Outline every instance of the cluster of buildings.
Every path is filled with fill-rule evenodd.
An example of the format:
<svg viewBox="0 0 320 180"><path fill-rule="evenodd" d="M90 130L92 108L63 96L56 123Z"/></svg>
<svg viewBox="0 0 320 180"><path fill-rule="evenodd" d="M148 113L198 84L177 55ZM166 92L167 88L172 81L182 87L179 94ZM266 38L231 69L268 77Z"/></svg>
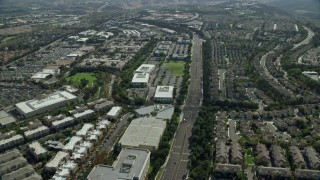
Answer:
<svg viewBox="0 0 320 180"><path fill-rule="evenodd" d="M103 136L109 127L110 121L106 120L102 120L97 123L96 128L93 124L87 123L84 124L81 129L76 132L75 136L72 136L67 144L65 144L55 156L55 157L48 162L45 166L45 170L50 173L55 173L52 179L67 179L72 177L76 171L79 165L84 162L84 161L93 148L95 143L99 141Z"/></svg>
<svg viewBox="0 0 320 180"><path fill-rule="evenodd" d="M149 83L150 75L153 71L155 69L155 65L151 64L143 64L138 68L136 69L132 80L131 82L134 87L148 87ZM154 96L154 101L164 103L172 103L173 101L173 97L174 87L172 86L157 86Z"/></svg>
<svg viewBox="0 0 320 180"><path fill-rule="evenodd" d="M191 40L187 38L183 37L178 37L174 48L172 54L172 59L175 60L184 60L188 57L189 53L188 50L189 52L190 43L191 45Z"/></svg>
<svg viewBox="0 0 320 180"><path fill-rule="evenodd" d="M235 142L234 141L230 147L227 146L227 133L226 129L227 125L227 120L225 112L219 112L216 117L217 121L216 132L216 147L215 160L214 173L215 177L225 178L234 177L236 176L237 172L241 172L242 170L242 164L244 159L243 152L242 148L239 143Z"/></svg>
<svg viewBox="0 0 320 180"><path fill-rule="evenodd" d="M258 144L256 148L256 153L257 155L256 159L259 159L259 163L261 164L258 168L258 176L262 178L272 178L276 173L278 178L289 179L294 174L296 178L301 179L309 178L310 179L319 178L320 173L319 169L320 165L319 154L311 147L307 147L301 150L296 146L292 146L288 149L292 155L293 162L297 168L295 170L292 174L289 163L286 157L285 152L281 147L276 145L272 145L269 151L265 144Z"/></svg>
<svg viewBox="0 0 320 180"><path fill-rule="evenodd" d="M0 155L0 175L2 180L9 179L30 180L42 180L42 177L36 173L34 169L22 155L19 150L15 149L14 149L1 154Z"/></svg>
<svg viewBox="0 0 320 180"><path fill-rule="evenodd" d="M145 179L148 169L150 165L150 155L158 149L159 145L161 139L167 124L167 120L171 119L174 112L174 106L170 105L153 105L140 108L135 111L135 116L138 116L140 118L133 119L130 123L125 132L119 141L119 144L122 149L118 157L114 162L112 166L102 165L96 165L89 174L87 178L89 180L97 180L132 179ZM156 111L156 115L152 114ZM102 123L98 123L101 125Z"/></svg>

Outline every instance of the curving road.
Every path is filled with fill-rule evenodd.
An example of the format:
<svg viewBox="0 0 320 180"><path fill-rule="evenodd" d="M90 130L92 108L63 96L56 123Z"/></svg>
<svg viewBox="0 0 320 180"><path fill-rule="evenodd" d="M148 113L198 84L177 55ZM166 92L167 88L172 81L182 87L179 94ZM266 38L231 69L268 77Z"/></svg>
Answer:
<svg viewBox="0 0 320 180"><path fill-rule="evenodd" d="M186 119L180 123L177 129L176 134L174 138L173 143L161 180L173 180L186 179L188 175L188 167L190 151L190 142L189 140L192 134L192 129L194 122L195 122L202 103L202 42L198 35L194 34L193 44L192 49L192 58L190 74L191 74L189 89L187 99L185 105L183 109L183 119Z"/></svg>
<svg viewBox="0 0 320 180"><path fill-rule="evenodd" d="M314 36L315 34L312 30L305 26L302 27L306 30L307 30L308 34L307 38L300 42L301 43L295 44L294 45L293 50L303 45L309 44Z"/></svg>

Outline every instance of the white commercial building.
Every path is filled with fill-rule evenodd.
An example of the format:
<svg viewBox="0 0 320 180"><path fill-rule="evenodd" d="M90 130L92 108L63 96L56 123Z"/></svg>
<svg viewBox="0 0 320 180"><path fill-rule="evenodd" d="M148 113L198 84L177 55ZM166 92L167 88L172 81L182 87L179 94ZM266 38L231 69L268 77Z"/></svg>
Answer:
<svg viewBox="0 0 320 180"><path fill-rule="evenodd" d="M150 155L151 155L150 151L142 149L127 148L123 148L125 149L122 149L116 161L113 165L114 166L100 165L96 165L92 170L89 175L88 174L87 180L118 180L122 179L129 180L142 180L146 178L146 176L148 169L150 165Z"/></svg>
<svg viewBox="0 0 320 180"><path fill-rule="evenodd" d="M67 152L72 152L75 148L75 147L81 143L82 142L82 138L78 136L73 136L70 140L62 149Z"/></svg>
<svg viewBox="0 0 320 180"><path fill-rule="evenodd" d="M33 156L34 156L37 161L42 158L44 158L47 154L48 153L47 150L42 147L39 142L35 141L28 145L29 149L29 150Z"/></svg>
<svg viewBox="0 0 320 180"><path fill-rule="evenodd" d="M16 108L20 114L27 118L29 118L50 111L66 106L68 103L77 101L77 96L74 95L66 91L60 91L52 94L45 98L41 99L35 99L15 104Z"/></svg>
<svg viewBox="0 0 320 180"><path fill-rule="evenodd" d="M135 73L133 77L132 82L131 82L133 86L143 87L147 86L149 81L150 75L149 73Z"/></svg>
<svg viewBox="0 0 320 180"><path fill-rule="evenodd" d="M60 120L59 120L52 122L52 127L57 130L64 128L73 124L74 124L75 121L73 117L65 117L64 119Z"/></svg>
<svg viewBox="0 0 320 180"><path fill-rule="evenodd" d="M88 135L89 131L90 131L94 129L94 125L92 124L87 123L83 125L82 129L81 129L75 134L78 136L84 137Z"/></svg>
<svg viewBox="0 0 320 180"><path fill-rule="evenodd" d="M169 103L173 102L173 96L174 86L157 86L156 91L154 97L154 101L165 103Z"/></svg>
<svg viewBox="0 0 320 180"><path fill-rule="evenodd" d="M121 107L117 106L113 107L112 108L107 114L107 118L115 120L120 114L122 109Z"/></svg>
<svg viewBox="0 0 320 180"><path fill-rule="evenodd" d="M138 67L136 71L135 69L135 73L150 73L155 69L155 65L151 64L141 64L139 68Z"/></svg>
<svg viewBox="0 0 320 180"><path fill-rule="evenodd" d="M37 139L46 135L49 134L49 130L50 131L48 127L44 126L41 126L35 129L29 130L24 132L24 135L27 140Z"/></svg>
<svg viewBox="0 0 320 180"><path fill-rule="evenodd" d="M120 143L122 147L134 147L147 149L151 151L158 149L159 143L161 139L163 133L166 127L166 121L161 119L157 119L153 117L149 117L151 118L140 118L132 120L132 121L126 130L119 142Z"/></svg>
<svg viewBox="0 0 320 180"><path fill-rule="evenodd" d="M59 151L53 159L45 165L45 169L50 172L56 172L60 165L64 162L70 157L68 152Z"/></svg>

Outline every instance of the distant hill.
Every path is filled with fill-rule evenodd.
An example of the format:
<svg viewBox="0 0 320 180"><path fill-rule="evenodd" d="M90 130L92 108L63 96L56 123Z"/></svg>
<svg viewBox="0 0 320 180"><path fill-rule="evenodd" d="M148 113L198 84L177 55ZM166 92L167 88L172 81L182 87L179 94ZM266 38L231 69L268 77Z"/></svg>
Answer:
<svg viewBox="0 0 320 180"><path fill-rule="evenodd" d="M315 18L320 19L320 0L259 0L262 1L267 1L268 4L271 4L282 9L297 15L306 15Z"/></svg>

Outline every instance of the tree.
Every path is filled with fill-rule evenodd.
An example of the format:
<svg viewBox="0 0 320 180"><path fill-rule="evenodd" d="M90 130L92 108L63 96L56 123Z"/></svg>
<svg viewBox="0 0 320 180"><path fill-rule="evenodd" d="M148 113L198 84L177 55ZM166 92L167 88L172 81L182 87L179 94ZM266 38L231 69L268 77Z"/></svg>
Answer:
<svg viewBox="0 0 320 180"><path fill-rule="evenodd" d="M88 80L83 78L83 79L80 80L80 87L84 88L85 86L86 88L86 84L87 85L89 81Z"/></svg>

